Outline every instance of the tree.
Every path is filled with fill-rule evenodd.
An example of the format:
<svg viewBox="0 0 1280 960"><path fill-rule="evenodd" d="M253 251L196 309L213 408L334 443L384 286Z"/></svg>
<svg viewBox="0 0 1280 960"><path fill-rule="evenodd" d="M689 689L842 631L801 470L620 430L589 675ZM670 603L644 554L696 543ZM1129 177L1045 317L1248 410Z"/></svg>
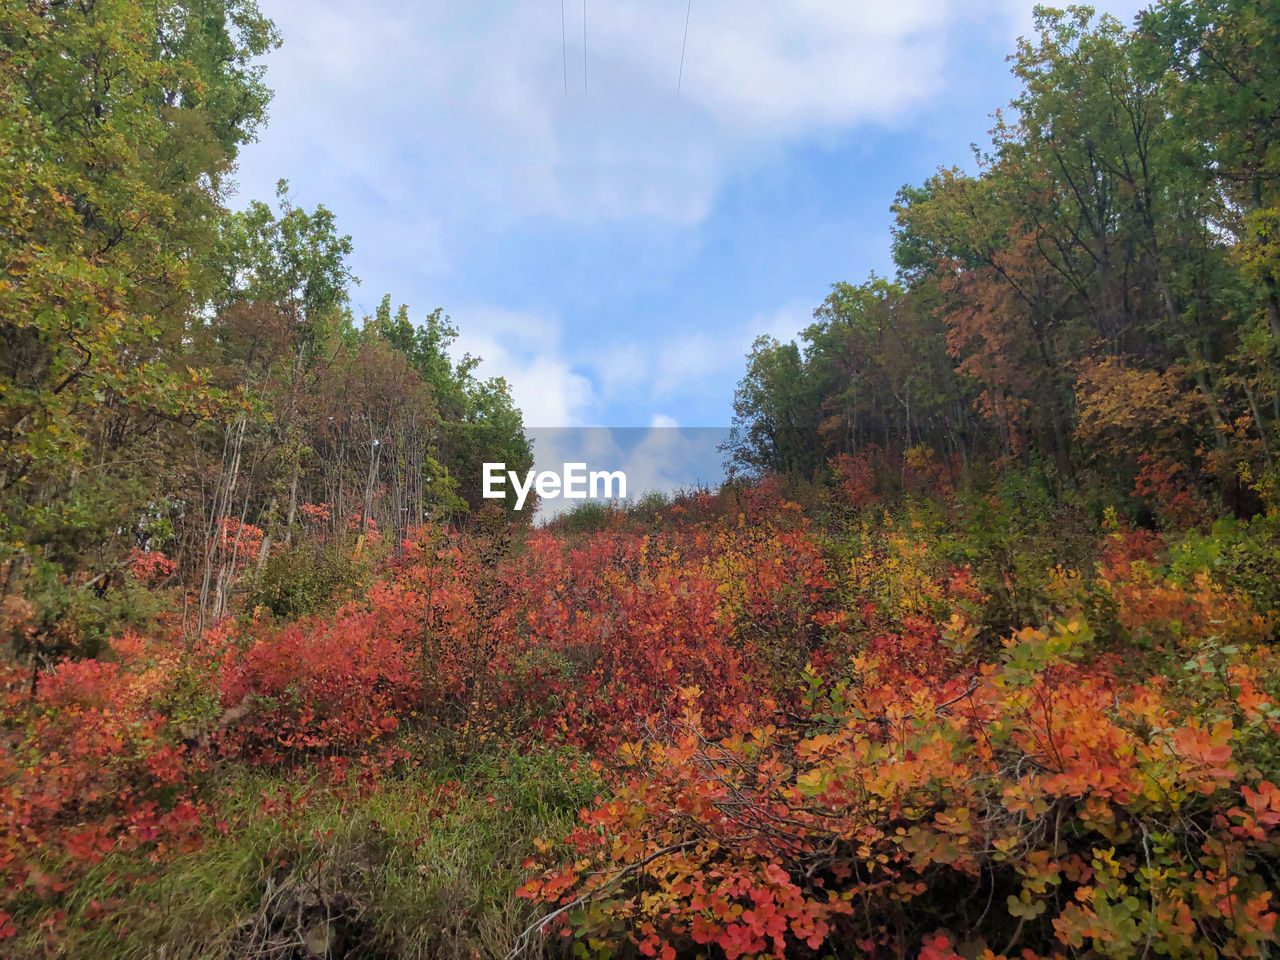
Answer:
<svg viewBox="0 0 1280 960"><path fill-rule="evenodd" d="M725 448L734 463L751 471L791 473L812 479L824 466L819 418L822 399L821 390L795 342L783 344L768 335L756 338L748 358L747 371L735 392L733 427Z"/></svg>
<svg viewBox="0 0 1280 960"><path fill-rule="evenodd" d="M523 431L523 418L513 402L506 380L500 377L478 380L473 373L482 359L468 355L455 362L448 353L457 336L457 330L440 308L434 309L418 327L409 320L407 307L402 305L392 317L389 296L383 298L375 319L382 337L406 357L410 365L430 388L442 421L432 452L440 472L429 478L428 498L437 510L453 512L462 507L473 511L483 505L481 464L485 462L505 462L509 469L523 472L533 468L533 451Z"/></svg>
<svg viewBox="0 0 1280 960"><path fill-rule="evenodd" d="M222 399L197 375L192 377L183 351L195 307L208 282L200 261L214 241L221 193L239 146L252 138L269 99L256 59L277 43L273 27L251 0L223 2L134 2L104 0L87 4L6 4L0 16L0 137L10 158L0 166L0 259L7 265L0 291L0 550L4 592L40 590L47 601L31 632L45 631L70 601L68 590L103 590L130 538L112 536L119 530L139 531L147 522L143 504L159 495L153 463L169 429L206 415Z"/></svg>

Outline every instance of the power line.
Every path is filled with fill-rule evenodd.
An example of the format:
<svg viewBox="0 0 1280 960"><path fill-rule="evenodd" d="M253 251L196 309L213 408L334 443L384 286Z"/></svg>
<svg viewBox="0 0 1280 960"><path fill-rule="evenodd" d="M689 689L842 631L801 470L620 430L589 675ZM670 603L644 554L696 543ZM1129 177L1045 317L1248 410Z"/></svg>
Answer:
<svg viewBox="0 0 1280 960"><path fill-rule="evenodd" d="M587 91L587 0L583 0L583 81L584 95Z"/></svg>
<svg viewBox="0 0 1280 960"><path fill-rule="evenodd" d="M682 86L683 66L687 44L689 22L691 13L692 0L688 0L686 15L686 21L684 30L679 71L677 92L679 93Z"/></svg>
<svg viewBox="0 0 1280 960"><path fill-rule="evenodd" d="M567 98L567 46L565 26L565 1L561 0L560 4L561 8L562 48L562 61L564 85L564 94Z"/></svg>

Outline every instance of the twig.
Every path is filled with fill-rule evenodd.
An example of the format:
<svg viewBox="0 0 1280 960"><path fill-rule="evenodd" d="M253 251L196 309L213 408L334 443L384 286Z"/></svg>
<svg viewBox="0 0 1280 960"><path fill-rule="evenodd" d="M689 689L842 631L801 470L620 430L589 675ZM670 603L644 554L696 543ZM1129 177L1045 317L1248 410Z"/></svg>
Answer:
<svg viewBox="0 0 1280 960"><path fill-rule="evenodd" d="M507 955L506 960L513 960L525 950L533 933L563 914L584 904L603 889L616 883L625 877L641 869L660 857L697 845L704 841L697 839L686 841L659 849L641 860L624 868L616 875L591 891L578 897L536 921L525 929L516 940L512 949Z"/></svg>
<svg viewBox="0 0 1280 960"><path fill-rule="evenodd" d="M981 683L975 680L968 690L935 707L934 714L939 714L951 706L975 693ZM868 722L880 724L887 724L894 721L904 721L917 719L916 714L908 714L901 717L891 717L887 715L878 716L870 718Z"/></svg>

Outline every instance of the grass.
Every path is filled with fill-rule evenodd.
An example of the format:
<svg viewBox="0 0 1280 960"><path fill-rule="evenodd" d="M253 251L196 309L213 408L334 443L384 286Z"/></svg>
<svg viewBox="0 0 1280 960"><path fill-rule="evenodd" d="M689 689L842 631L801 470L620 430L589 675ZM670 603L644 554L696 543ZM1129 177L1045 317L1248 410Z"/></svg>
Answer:
<svg viewBox="0 0 1280 960"><path fill-rule="evenodd" d="M213 830L201 850L165 861L142 879L125 861L103 861L67 901L70 955L133 958L297 958L339 956L414 958L503 957L518 935L536 916L535 908L514 895L527 876L520 863L535 852L534 839L563 837L600 788L587 764L562 749L497 750L450 768L421 771L400 779L338 785L242 767L229 767L209 789L225 831ZM16 956L43 954L38 930L10 942ZM106 920L94 921L94 902L112 905Z"/></svg>

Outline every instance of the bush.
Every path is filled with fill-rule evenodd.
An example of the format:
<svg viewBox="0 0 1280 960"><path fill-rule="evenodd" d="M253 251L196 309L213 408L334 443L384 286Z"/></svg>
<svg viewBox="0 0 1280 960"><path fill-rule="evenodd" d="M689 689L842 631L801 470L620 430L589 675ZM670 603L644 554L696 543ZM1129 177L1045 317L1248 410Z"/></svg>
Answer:
<svg viewBox="0 0 1280 960"><path fill-rule="evenodd" d="M1203 570L1219 585L1244 593L1273 629L1280 624L1280 512L1243 521L1230 517L1222 517L1214 522L1210 531L1190 530L1171 545L1169 560L1171 570L1182 579L1189 580Z"/></svg>
<svg viewBox="0 0 1280 960"><path fill-rule="evenodd" d="M626 940L645 955L673 957L718 948L726 957L803 955L944 957L975 956L1059 957L1064 948L1104 956L1137 956L1155 942L1168 957L1200 957L1207 943L1224 956L1260 956L1275 939L1274 878L1280 868L1280 803L1274 734L1280 731L1280 672L1275 657L1256 651L1221 684L1211 666L1176 695L1115 682L1103 668L1083 666L1090 632L1078 622L1019 633L1008 642L1003 658L970 681L939 685L905 675L891 656L865 661L859 689L813 700L840 719L822 733L766 726L718 739L707 735L696 697L686 697L684 717L622 753L632 767L615 796L584 814L559 863L521 889L522 895L551 904L582 903L560 919L579 939Z"/></svg>
<svg viewBox="0 0 1280 960"><path fill-rule="evenodd" d="M326 540L306 538L286 548L273 552L266 561L261 576L248 595L248 608L268 610L277 620L286 621L313 615L336 606L368 580L372 567L369 558L356 553L356 538L350 535Z"/></svg>

